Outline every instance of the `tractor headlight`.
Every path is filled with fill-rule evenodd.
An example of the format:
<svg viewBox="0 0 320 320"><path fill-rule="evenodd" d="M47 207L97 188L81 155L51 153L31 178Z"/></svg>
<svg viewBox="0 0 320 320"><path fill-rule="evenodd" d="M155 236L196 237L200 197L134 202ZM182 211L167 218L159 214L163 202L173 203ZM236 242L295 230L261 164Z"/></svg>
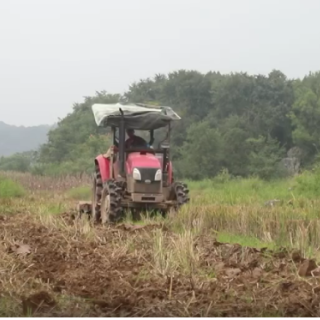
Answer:
<svg viewBox="0 0 320 320"><path fill-rule="evenodd" d="M161 181L162 177L162 173L161 169L158 169L155 175L155 181Z"/></svg>
<svg viewBox="0 0 320 320"><path fill-rule="evenodd" d="M133 171L133 179L137 180L141 180L141 175L140 171L136 168L134 168Z"/></svg>

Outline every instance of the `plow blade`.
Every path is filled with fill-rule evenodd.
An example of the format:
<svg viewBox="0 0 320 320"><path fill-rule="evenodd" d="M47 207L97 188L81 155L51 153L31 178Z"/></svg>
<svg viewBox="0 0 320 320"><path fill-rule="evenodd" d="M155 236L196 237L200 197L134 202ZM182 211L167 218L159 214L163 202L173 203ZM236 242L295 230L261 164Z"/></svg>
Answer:
<svg viewBox="0 0 320 320"><path fill-rule="evenodd" d="M90 201L80 201L78 202L77 211L77 217L78 219L82 217L83 214L90 215L91 215L92 211L92 202Z"/></svg>

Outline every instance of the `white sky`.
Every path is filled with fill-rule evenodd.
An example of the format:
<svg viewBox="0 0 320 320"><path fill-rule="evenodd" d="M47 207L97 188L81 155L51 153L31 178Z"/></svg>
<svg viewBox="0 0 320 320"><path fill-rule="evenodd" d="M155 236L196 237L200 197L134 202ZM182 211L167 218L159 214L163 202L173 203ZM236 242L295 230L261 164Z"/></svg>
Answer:
<svg viewBox="0 0 320 320"><path fill-rule="evenodd" d="M131 0L0 0L0 120L10 124L23 125L51 124L71 111L73 102L81 102L83 97L104 89L111 93L124 92L132 82L161 73L166 73L180 69L195 69L202 72L217 71L225 73L235 71L245 71L249 73L267 73L274 69L279 69L289 77L302 77L310 71L320 70L320 1L315 0Z"/></svg>

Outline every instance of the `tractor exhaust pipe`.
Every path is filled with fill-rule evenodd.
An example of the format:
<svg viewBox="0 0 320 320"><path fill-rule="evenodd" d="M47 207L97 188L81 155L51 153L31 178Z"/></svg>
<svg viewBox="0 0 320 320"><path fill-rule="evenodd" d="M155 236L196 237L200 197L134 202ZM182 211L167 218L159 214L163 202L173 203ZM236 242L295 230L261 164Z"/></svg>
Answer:
<svg viewBox="0 0 320 320"><path fill-rule="evenodd" d="M125 154L125 129L124 116L123 112L121 108L119 108L119 110L121 114L121 118L119 128L119 173L121 177L124 177L125 175L125 158L124 160Z"/></svg>

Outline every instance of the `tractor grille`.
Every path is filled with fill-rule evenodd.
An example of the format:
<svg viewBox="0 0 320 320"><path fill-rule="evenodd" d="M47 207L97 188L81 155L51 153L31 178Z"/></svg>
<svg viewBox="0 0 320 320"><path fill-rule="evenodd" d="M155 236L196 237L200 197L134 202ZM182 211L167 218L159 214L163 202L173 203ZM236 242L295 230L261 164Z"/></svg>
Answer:
<svg viewBox="0 0 320 320"><path fill-rule="evenodd" d="M141 180L139 181L135 181L134 192L137 193L154 194L158 194L162 192L161 187L161 181L155 181L155 175L158 169L156 168L137 168L140 172L141 176Z"/></svg>
<svg viewBox="0 0 320 320"><path fill-rule="evenodd" d="M141 174L141 182L146 182L144 181L148 180L152 182L153 182L155 178L155 175L158 169L156 168L138 168Z"/></svg>
<svg viewBox="0 0 320 320"><path fill-rule="evenodd" d="M161 193L161 183L159 182L153 182L149 184L146 183L142 181L136 181L134 187L134 192L137 193L153 194L157 194Z"/></svg>

